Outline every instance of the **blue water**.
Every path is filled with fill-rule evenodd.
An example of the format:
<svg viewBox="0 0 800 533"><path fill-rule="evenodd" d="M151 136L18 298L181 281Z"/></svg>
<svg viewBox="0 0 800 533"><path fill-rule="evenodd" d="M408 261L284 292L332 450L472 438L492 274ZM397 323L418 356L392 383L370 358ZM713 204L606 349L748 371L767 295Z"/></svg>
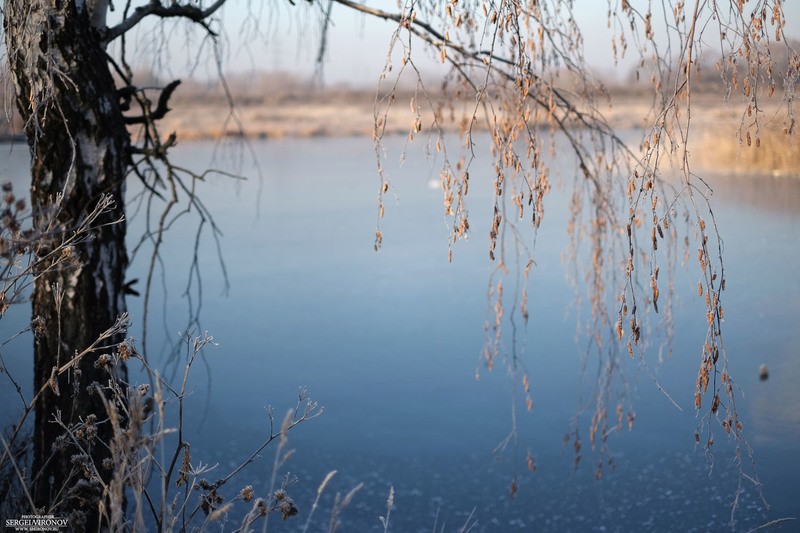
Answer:
<svg viewBox="0 0 800 533"><path fill-rule="evenodd" d="M511 431L512 384L501 363L490 374L479 361L488 311L490 191L474 178L470 188L471 238L455 246L453 263L447 261L448 230L443 217L436 165L413 146L404 164L397 164L403 141L390 141L387 164L395 189L388 194L381 252L373 251L378 187L372 143L367 138L266 141L253 143L262 179L239 144L181 143L176 154L184 165L200 170L211 165L253 176L244 182L209 175L199 192L224 234L220 243L230 285L227 291L213 240L207 230L201 237L202 310L199 323L219 344L204 351L204 364L195 365L186 420L193 460L217 466L208 479L222 477L260 444L269 430L265 407L272 404L279 419L294 402L301 385L324 407L323 415L290 431L289 446L297 451L279 471L298 477L289 490L301 509L300 516L286 522L271 518L270 530L301 530L320 482L331 469L339 471L324 492L310 531L326 530L335 494L365 484L341 517L344 531L380 531L390 485L395 488L392 531L455 530L471 519L476 531L542 531L725 530L738 480L731 446L718 431L712 470L703 449L695 446L694 384L706 327L701 305L698 313L694 262L676 275L675 328L672 357L657 366L655 352L647 355L660 383L684 410L677 410L656 388L637 360L622 360L637 417L632 431L612 435L608 443L617 468L594 481L595 463L602 458L589 450L587 436L595 369L580 370L583 341L575 342L574 291L565 278L566 223L571 169L567 162L561 168L563 187L552 192L537 241L529 291L530 322L523 332L526 348L522 358L530 373L534 410L528 414L517 399L518 438L501 456L492 451ZM791 179L712 177L713 201L726 252L725 341L733 372L743 392L736 400L771 510L764 508L752 485L746 481L735 528L743 531L781 517L800 517L800 357L800 182ZM189 309L183 293L189 276L197 219L186 215L172 228L162 253L164 264L150 316L147 349L150 359L169 368L168 347L186 325ZM229 496L248 483L264 496L272 473L274 447L230 483ZM583 460L576 469L571 445L563 445L582 400L590 410L579 418L584 443ZM142 298L128 300L135 324L132 335L141 341ZM135 256L129 277L144 280L149 251ZM0 165L4 177L25 168L17 151ZM132 236L144 226L141 212L129 222ZM527 449L535 456L536 472L524 468ZM757 368L769 365L770 379L760 383ZM797 520L776 530L797 530ZM510 496L511 479L519 485L515 497Z"/></svg>

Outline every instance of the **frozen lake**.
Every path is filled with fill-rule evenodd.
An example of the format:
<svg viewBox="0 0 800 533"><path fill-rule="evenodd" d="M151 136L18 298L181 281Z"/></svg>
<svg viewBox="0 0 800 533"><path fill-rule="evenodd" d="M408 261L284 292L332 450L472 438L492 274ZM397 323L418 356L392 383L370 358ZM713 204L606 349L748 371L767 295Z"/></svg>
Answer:
<svg viewBox="0 0 800 533"><path fill-rule="evenodd" d="M439 170L417 152L400 167L387 163L399 202L388 194L381 252L373 252L378 183L372 142L363 138L254 141L263 177L242 182L211 176L199 192L224 234L221 245L231 289L226 292L214 242L206 232L199 245L203 292L201 325L220 344L205 350L205 364L197 365L187 418L193 459L217 466L220 476L245 459L269 432L264 406L273 405L279 417L293 404L301 385L324 407L324 415L291 431L289 445L297 453L280 469L298 477L289 491L300 507L300 516L287 522L270 520L271 530L301 531L320 482L330 470L338 470L322 497L311 531L325 528L335 492L345 493L361 481L365 485L342 516L345 531L380 530L390 485L394 487L393 531L431 531L436 523L449 532L464 524L472 512L477 531L543 531L724 530L738 481L732 446L718 433L713 471L695 440L694 386L706 324L695 316L697 266L693 263L677 272L673 356L655 368L660 383L684 410L679 411L658 391L636 360L623 359L637 418L632 430L610 436L609 446L617 467L597 482L588 441L578 468L564 438L581 404L590 402L596 369L581 373L580 344L575 341L576 312L561 255L567 249L568 188L553 191L546 201L547 215L537 238L523 360L530 374L534 410L517 409L518 439L501 457L492 452L511 430L512 385L501 365L487 373L479 359L487 311L487 285L492 267L487 258L491 202L489 186L470 184L471 239L455 246L453 264L447 261L448 229L443 222L441 190L430 186ZM766 177L712 178L713 200L726 254L725 341L732 372L744 392L737 403L771 510L764 509L753 487L747 483L736 526L743 531L781 517L800 517L800 211L800 180ZM164 348L186 324L187 302L184 297L195 239L196 219L185 217L171 230L163 252L165 271L151 307L148 346L151 362L165 361ZM216 148L212 143L181 143L176 152L181 164L201 170L212 164L254 175L236 147ZM268 448L264 458L240 474L231 491L250 484L263 493L269 482L274 454ZM2 148L0 180L25 184L25 151ZM31 349L24 338L3 349L7 361L22 373ZM131 297L132 337L141 338L141 298ZM135 258L129 277L144 280L149 256L143 252ZM3 336L29 319L21 308L2 323ZM142 226L141 213L130 222L131 243ZM524 468L527 449L535 456L536 472ZM592 408L578 418L585 437ZM761 363L771 368L768 381L757 379ZM512 477L519 486L513 499L508 493ZM390 162L399 158L399 143L390 150ZM12 393L3 382L3 399Z"/></svg>

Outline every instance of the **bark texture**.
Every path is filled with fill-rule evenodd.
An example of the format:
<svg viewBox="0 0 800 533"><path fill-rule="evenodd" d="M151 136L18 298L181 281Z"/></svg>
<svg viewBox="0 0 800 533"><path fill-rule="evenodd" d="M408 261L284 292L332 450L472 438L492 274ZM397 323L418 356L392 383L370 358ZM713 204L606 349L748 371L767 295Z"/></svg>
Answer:
<svg viewBox="0 0 800 533"><path fill-rule="evenodd" d="M123 287L127 261L124 220L124 179L129 166L129 136L124 124L115 87L98 30L91 23L99 15L90 12L85 2L53 0L4 0L5 37L19 111L26 123L26 133L32 160L31 202L35 217L40 217L63 192L58 219L62 230L70 229L96 206L102 194L113 195L115 206L98 220L99 226L92 237L71 250L77 259L71 267L48 271L36 279L33 300L33 316L43 318L43 330L35 342L35 391L48 384L52 371L92 344L126 309ZM102 478L109 479L108 450L100 441L110 441L108 418L99 394L91 391L93 382L108 386L109 372L94 365L99 355L112 352L121 338L113 338L103 343L103 348L82 359L76 367L57 378L57 388L48 386L36 402L33 467L35 504L51 514L73 514L72 528L94 530L98 527L97 503L101 497L98 477L80 465L85 458L74 459L85 450ZM83 451L58 439L65 430L52 420L59 415L66 425L77 424L94 414L97 419L98 438L85 443ZM56 304L56 285L64 295L60 308Z"/></svg>

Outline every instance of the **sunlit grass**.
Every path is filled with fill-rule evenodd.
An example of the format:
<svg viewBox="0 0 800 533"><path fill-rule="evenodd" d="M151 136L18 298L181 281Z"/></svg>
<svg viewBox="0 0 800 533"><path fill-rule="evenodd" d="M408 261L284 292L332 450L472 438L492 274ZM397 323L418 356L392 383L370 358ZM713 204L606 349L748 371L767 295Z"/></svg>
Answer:
<svg viewBox="0 0 800 533"><path fill-rule="evenodd" d="M800 176L800 136L792 136L775 128L764 128L757 135L754 131L749 133L749 144L747 133L720 136L719 129L707 127L692 152L692 156L695 164L705 170L717 172L731 172L741 174L755 174L779 176Z"/></svg>

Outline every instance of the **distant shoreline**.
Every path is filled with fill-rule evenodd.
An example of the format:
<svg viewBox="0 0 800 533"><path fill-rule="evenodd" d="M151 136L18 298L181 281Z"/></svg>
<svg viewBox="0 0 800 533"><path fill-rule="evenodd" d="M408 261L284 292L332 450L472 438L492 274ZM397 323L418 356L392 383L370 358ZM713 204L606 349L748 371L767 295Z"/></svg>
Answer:
<svg viewBox="0 0 800 533"><path fill-rule="evenodd" d="M411 92L399 92L387 116L382 100L376 105L375 93L342 90L322 91L297 90L286 93L240 99L241 104L234 107L205 100L177 100L159 127L163 134L175 131L179 139L188 140L231 138L265 139L373 136L377 117L381 124L382 135L411 135L418 118L423 128L413 136L429 135L435 116L432 104ZM717 94L700 94L694 95L692 111L692 165L699 170L745 175L800 176L800 134L790 141L779 129L780 99L763 103L760 148L749 147L744 139L737 136L745 109L739 101L724 102ZM653 117L648 117L652 103L652 95L612 93L609 99L598 96L596 112L602 114L610 127L617 131L639 131L643 135L652 127ZM463 100L447 102L451 106L443 112L438 110L439 121L435 124L448 133L458 133L476 108L474 101ZM481 132L488 129L479 119L473 128Z"/></svg>
<svg viewBox="0 0 800 533"><path fill-rule="evenodd" d="M170 103L171 110L159 123L158 129L163 137L175 131L179 141L214 140L225 138L244 138L252 140L298 138L373 137L377 115L382 135L429 135L432 125L448 133L458 133L471 118L475 102L455 101L445 111L435 110L433 104L410 93L399 93L387 115L382 102L375 103L374 92L334 91L291 91L281 94L272 93L261 97L233 97L241 103L233 106L211 95L187 94ZM760 132L760 148L751 147L736 134L742 120L742 110L711 95L697 95L692 108L692 165L699 169L740 174L767 174L775 176L800 176L800 135L789 141L778 128L777 119L770 123L768 117L779 115L781 101L766 113ZM605 98L598 99L596 112L602 114L611 129L646 132L651 127L653 118L646 119L653 101L646 95L616 95L621 104L611 106ZM0 144L25 143L25 135L0 133ZM475 131L487 131L480 119L472 126ZM132 128L132 139L136 138L137 130ZM422 131L414 130L418 120Z"/></svg>

